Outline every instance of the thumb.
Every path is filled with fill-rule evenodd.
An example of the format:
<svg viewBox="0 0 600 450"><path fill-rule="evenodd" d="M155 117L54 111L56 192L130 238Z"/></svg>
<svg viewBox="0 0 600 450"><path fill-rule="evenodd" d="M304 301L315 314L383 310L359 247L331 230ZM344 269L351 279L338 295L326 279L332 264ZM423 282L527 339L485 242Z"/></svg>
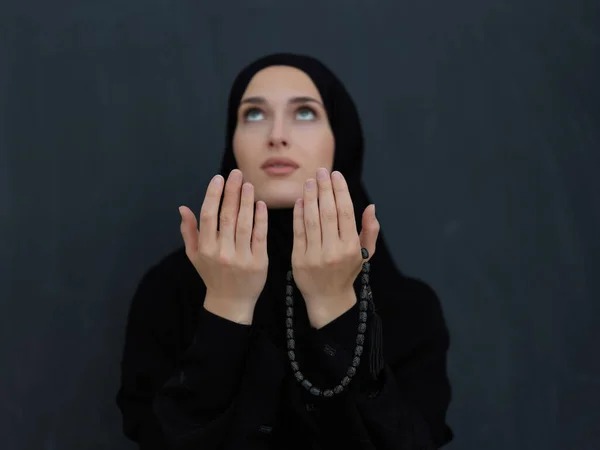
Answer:
<svg viewBox="0 0 600 450"><path fill-rule="evenodd" d="M180 206L179 211L181 218L180 230L185 246L188 257L195 255L198 247L198 225L197 220L193 212L187 206Z"/></svg>
<svg viewBox="0 0 600 450"><path fill-rule="evenodd" d="M371 204L364 210L362 217L362 229L359 237L360 239L361 246L367 249L369 253L369 257L367 261L371 259L375 252L376 248L376 242L379 234L380 226L375 214L375 205Z"/></svg>

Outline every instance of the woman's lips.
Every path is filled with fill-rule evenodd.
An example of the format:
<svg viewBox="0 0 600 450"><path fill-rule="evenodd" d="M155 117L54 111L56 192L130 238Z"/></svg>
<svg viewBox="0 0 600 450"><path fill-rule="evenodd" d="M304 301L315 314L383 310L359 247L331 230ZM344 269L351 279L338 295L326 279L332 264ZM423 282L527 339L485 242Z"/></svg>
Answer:
<svg viewBox="0 0 600 450"><path fill-rule="evenodd" d="M297 170L297 168L290 165L270 165L272 166L268 166L263 169L267 174L274 176L283 176L288 175L292 173Z"/></svg>

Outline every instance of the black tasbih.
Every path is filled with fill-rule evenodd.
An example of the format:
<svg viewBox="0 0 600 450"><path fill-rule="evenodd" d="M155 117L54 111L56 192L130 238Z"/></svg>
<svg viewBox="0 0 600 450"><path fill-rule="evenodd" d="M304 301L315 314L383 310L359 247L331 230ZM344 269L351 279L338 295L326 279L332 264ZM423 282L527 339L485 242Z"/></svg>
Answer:
<svg viewBox="0 0 600 450"><path fill-rule="evenodd" d="M286 330L288 357L296 380L308 391L315 396L321 396L329 398L340 394L348 387L359 368L364 350L365 338L367 327L368 311L375 315L371 289L369 284L370 262L365 262L362 266L361 279L362 287L360 292L359 307L359 323L357 329L356 345L354 351L353 358L347 370L346 374L336 386L326 389L321 389L313 385L303 374L296 359L295 350L296 346L294 336L294 287L292 269L287 272L286 300ZM372 358L380 358L380 349L371 348L372 365L377 366L372 368L372 372L379 373L382 363ZM368 259L369 254L367 249L361 248L362 259Z"/></svg>

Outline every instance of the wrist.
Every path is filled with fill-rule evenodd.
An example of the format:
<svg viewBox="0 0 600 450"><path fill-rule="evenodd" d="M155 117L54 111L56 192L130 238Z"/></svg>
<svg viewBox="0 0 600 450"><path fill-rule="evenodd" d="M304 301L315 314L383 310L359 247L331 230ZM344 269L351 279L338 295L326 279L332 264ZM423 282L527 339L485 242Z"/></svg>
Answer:
<svg viewBox="0 0 600 450"><path fill-rule="evenodd" d="M342 315L350 310L356 304L357 300L356 293L352 290L342 294L330 297L323 296L310 299L305 299L308 317L312 327L318 329L322 328Z"/></svg>
<svg viewBox="0 0 600 450"><path fill-rule="evenodd" d="M251 325L253 320L254 308L254 302L240 301L242 300L225 299L207 294L204 303L204 309L213 314L233 322L244 325Z"/></svg>

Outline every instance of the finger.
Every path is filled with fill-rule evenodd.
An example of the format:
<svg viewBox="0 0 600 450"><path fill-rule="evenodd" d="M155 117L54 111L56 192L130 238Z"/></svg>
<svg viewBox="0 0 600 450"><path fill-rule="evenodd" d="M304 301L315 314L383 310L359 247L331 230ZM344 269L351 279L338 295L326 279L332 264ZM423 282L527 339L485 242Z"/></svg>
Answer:
<svg viewBox="0 0 600 450"><path fill-rule="evenodd" d="M212 243L216 243L217 239L218 215L219 207L223 189L223 177L220 175L216 175L211 181L207 189L200 213L198 243L195 248Z"/></svg>
<svg viewBox="0 0 600 450"><path fill-rule="evenodd" d="M318 190L318 199L322 238L322 248L336 246L340 237L338 229L338 217L335 199L330 176L328 172L324 167L317 170Z"/></svg>
<svg viewBox="0 0 600 450"><path fill-rule="evenodd" d="M354 208L346 180L339 171L334 171L331 175L337 211L338 223L340 239L346 242L350 242L356 239L357 229Z"/></svg>
<svg viewBox="0 0 600 450"><path fill-rule="evenodd" d="M235 231L239 209L240 195L240 190L242 182L242 174L240 170L234 169L230 174L224 188L225 192L219 220L219 238L221 245L227 247L231 250L235 250Z"/></svg>
<svg viewBox="0 0 600 450"><path fill-rule="evenodd" d="M293 216L293 229L294 237L293 248L293 252L297 251L299 255L304 255L306 252L306 236L304 220L304 214L303 199L298 199L294 205Z"/></svg>
<svg viewBox="0 0 600 450"><path fill-rule="evenodd" d="M198 240L199 236L197 219L192 211L187 206L180 206L179 210L181 217L180 229L185 246L186 254L191 259L196 253L198 249Z"/></svg>
<svg viewBox="0 0 600 450"><path fill-rule="evenodd" d="M258 201L256 204L256 209L254 219L254 226L251 246L253 255L258 256L258 255L267 256L267 245L268 223L268 214L267 207L264 201Z"/></svg>
<svg viewBox="0 0 600 450"><path fill-rule="evenodd" d="M321 227L319 215L318 196L316 182L314 179L309 179L305 184L303 201L304 223L305 227L307 252L314 250L320 250L322 242L321 237Z"/></svg>
<svg viewBox="0 0 600 450"><path fill-rule="evenodd" d="M242 186L240 204L236 227L235 241L236 251L251 253L251 239L253 226L252 222L254 213L254 189L252 184L248 183L244 183Z"/></svg>
<svg viewBox="0 0 600 450"><path fill-rule="evenodd" d="M363 262L370 260L375 253L376 249L376 244L380 229L380 225L375 215L375 205L372 204L367 207L363 213L362 218L362 229L359 237L360 239L361 246L367 249L369 253L369 258Z"/></svg>

